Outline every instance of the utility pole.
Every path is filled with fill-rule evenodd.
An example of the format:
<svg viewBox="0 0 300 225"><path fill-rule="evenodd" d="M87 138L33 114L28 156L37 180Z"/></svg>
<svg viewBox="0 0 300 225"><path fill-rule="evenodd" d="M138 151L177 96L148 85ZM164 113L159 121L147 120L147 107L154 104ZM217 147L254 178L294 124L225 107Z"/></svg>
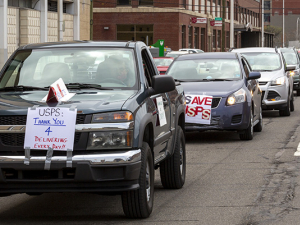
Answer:
<svg viewBox="0 0 300 225"><path fill-rule="evenodd" d="M262 24L261 35L262 41L261 39L262 43L262 47L264 47L264 0L262 0Z"/></svg>
<svg viewBox="0 0 300 225"><path fill-rule="evenodd" d="M283 43L282 47L285 47L285 21L284 19L285 15L284 4L284 0L283 1Z"/></svg>
<svg viewBox="0 0 300 225"><path fill-rule="evenodd" d="M225 52L226 50L225 34L225 27L226 11L226 1L224 0L222 0L222 10L223 8L222 13L222 51Z"/></svg>
<svg viewBox="0 0 300 225"><path fill-rule="evenodd" d="M90 40L93 40L93 0L90 0Z"/></svg>
<svg viewBox="0 0 300 225"><path fill-rule="evenodd" d="M233 48L234 46L234 0L230 0L230 48Z"/></svg>

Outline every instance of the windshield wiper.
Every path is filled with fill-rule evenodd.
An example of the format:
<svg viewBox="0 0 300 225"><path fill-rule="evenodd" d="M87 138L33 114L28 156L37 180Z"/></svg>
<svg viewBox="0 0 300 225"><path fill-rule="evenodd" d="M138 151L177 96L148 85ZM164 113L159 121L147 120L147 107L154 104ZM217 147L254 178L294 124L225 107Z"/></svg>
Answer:
<svg viewBox="0 0 300 225"><path fill-rule="evenodd" d="M232 81L232 79L225 79L218 78L214 79L202 79L205 81Z"/></svg>
<svg viewBox="0 0 300 225"><path fill-rule="evenodd" d="M0 91L14 90L17 91L32 90L46 90L46 91L50 89L46 87L41 87L27 86L19 85L17 86L13 86L0 88Z"/></svg>
<svg viewBox="0 0 300 225"><path fill-rule="evenodd" d="M186 82L186 81L178 79L174 79L175 82Z"/></svg>
<svg viewBox="0 0 300 225"><path fill-rule="evenodd" d="M74 88L79 89L77 88L84 89L88 89L92 88L102 90L114 90L111 88L102 87L101 85L95 84L79 83L67 83L69 84L65 84L67 88Z"/></svg>

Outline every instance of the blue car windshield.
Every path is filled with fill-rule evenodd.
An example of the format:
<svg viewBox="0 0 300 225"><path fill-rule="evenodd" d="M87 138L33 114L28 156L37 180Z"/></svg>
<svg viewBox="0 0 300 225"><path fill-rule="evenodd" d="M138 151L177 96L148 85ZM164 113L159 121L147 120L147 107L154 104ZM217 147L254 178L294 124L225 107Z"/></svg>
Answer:
<svg viewBox="0 0 300 225"><path fill-rule="evenodd" d="M281 62L279 54L275 53L264 52L261 52L257 53L242 53L242 55L246 58L250 65L253 71L272 71L281 69Z"/></svg>
<svg viewBox="0 0 300 225"><path fill-rule="evenodd" d="M241 70L240 65L237 59L217 59L205 59L189 60L175 61L169 69L168 74L173 76L176 80L195 80L199 81L204 80L212 80L210 81L219 80L238 80L242 78Z"/></svg>

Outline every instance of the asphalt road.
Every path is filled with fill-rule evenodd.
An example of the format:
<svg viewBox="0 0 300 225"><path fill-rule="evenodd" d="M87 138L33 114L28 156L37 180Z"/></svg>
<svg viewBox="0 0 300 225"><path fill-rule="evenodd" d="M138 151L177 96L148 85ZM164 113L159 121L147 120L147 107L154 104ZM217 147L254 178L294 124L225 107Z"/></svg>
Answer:
<svg viewBox="0 0 300 225"><path fill-rule="evenodd" d="M263 112L264 126L262 133L255 133L253 141L241 141L237 133L231 132L218 132L190 133L186 135L187 149L187 171L186 182L183 188L179 190L164 190L160 182L159 171L156 170L154 209L150 218L143 220L129 220L123 214L120 196L103 196L83 193L73 194L44 194L40 196L30 196L23 194L0 198L0 224L58 224L173 224L235 224L239 225L272 224L300 224L300 189L298 185L300 181L300 157L295 157L294 154L300 141L300 97L295 99L295 110L290 117L279 117L278 111L267 111Z"/></svg>

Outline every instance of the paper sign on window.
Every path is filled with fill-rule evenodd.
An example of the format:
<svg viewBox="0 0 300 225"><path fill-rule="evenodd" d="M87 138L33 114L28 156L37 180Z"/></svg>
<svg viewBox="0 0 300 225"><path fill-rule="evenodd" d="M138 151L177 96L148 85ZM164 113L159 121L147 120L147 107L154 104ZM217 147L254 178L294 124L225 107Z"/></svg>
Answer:
<svg viewBox="0 0 300 225"><path fill-rule="evenodd" d="M69 150L73 150L75 129L77 109L70 110L69 108L49 107L34 108L36 109L29 108L28 110L25 135L24 148L47 150L51 148L54 150L60 150L64 151Z"/></svg>
<svg viewBox="0 0 300 225"><path fill-rule="evenodd" d="M213 97L212 96L200 95L186 95L186 107L185 122L188 123L206 124L210 124L211 122L211 106Z"/></svg>
<svg viewBox="0 0 300 225"><path fill-rule="evenodd" d="M52 84L50 85L49 92L43 99L42 101L53 102L60 102L67 101L72 98L75 94L76 93L69 93L69 92L62 79L63 78L60 78Z"/></svg>

